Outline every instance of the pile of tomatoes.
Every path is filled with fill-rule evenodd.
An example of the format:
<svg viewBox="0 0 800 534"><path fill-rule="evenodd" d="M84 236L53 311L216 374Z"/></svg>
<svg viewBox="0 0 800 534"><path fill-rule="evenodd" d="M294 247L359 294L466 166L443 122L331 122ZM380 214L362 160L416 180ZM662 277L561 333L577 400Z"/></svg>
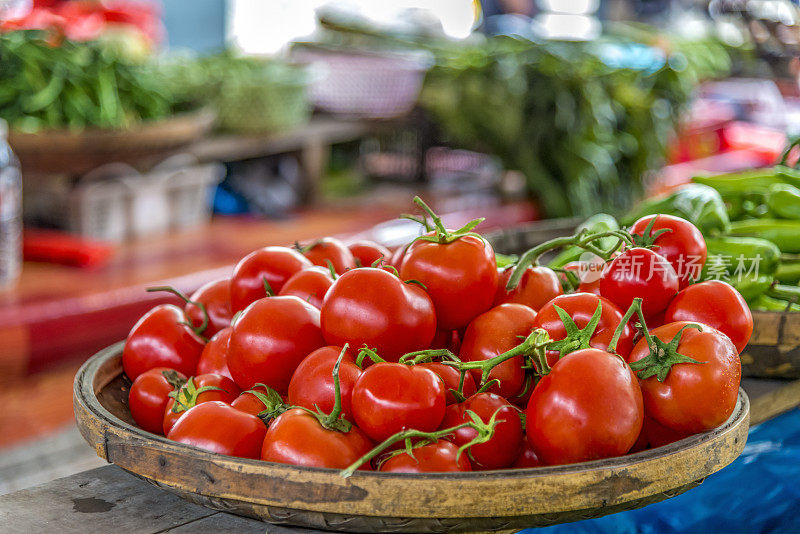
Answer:
<svg viewBox="0 0 800 534"><path fill-rule="evenodd" d="M420 199L414 200L425 212L421 236L392 252L373 242L344 243L327 237L303 247L266 246L240 259L230 278L211 282L184 299L186 306L159 305L144 315L130 331L121 360L131 383L128 403L134 420L143 430L220 454L307 466L399 472L468 471L566 464L627 454L663 445L722 425L735 409L741 373L739 355L752 333L752 315L736 289L721 281L699 282L682 268L689 257L702 267L707 253L702 235L691 222L667 215L646 216L630 229L560 238L535 247L510 264L499 268L493 247L473 230L479 219L453 232ZM602 266L594 280L578 279L573 264L558 272L538 264L540 255L562 246L577 246L597 255ZM615 237L616 245L605 251L597 244Z"/></svg>

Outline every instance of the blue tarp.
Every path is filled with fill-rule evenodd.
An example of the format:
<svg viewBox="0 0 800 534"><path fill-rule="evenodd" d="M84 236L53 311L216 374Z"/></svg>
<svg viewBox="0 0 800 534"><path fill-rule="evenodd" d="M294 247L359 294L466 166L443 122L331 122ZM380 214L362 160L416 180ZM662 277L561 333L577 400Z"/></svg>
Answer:
<svg viewBox="0 0 800 534"><path fill-rule="evenodd" d="M674 498L639 509L585 521L521 531L526 534L640 533L644 534L697 533L715 532L729 534L745 533L800 532L800 409L795 409L751 429L746 447L742 455L728 467L708 477L702 485Z"/></svg>

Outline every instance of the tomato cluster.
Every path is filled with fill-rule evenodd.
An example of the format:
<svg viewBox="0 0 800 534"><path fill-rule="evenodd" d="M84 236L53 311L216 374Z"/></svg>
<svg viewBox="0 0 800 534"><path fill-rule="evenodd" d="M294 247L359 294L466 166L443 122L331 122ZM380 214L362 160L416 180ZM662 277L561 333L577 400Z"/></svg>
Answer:
<svg viewBox="0 0 800 534"><path fill-rule="evenodd" d="M266 247L243 257L229 278L206 285L185 300L185 308L161 304L143 316L131 330L122 355L123 369L132 382L128 401L132 417L143 430L221 454L307 466L404 472L489 470L575 463L637 452L715 428L731 415L737 398L741 369L738 355L752 333L752 316L740 294L724 282L697 282L679 269L691 255L701 268L707 254L702 236L689 221L661 215L648 216L628 230L576 235L546 242L526 252L513 265L499 269L492 246L473 230L477 220L453 232L420 199L414 199L425 211L423 235L392 253L378 244L360 241L349 246L329 237L301 247ZM565 244L581 247L598 256L601 267L596 280L576 280L568 265L560 274L537 263L540 255ZM611 236L618 239L613 249L603 250L596 243Z"/></svg>

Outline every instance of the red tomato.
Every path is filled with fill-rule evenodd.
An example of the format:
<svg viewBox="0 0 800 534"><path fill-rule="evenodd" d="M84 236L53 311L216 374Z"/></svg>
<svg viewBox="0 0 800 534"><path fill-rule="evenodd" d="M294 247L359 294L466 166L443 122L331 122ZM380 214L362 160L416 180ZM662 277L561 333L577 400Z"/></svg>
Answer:
<svg viewBox="0 0 800 534"><path fill-rule="evenodd" d="M187 376L194 374L199 359L204 347L204 342L194 331L184 324L186 320L183 310L173 305L157 305L138 320L128 335L123 351L122 362L125 373L131 380L135 380L139 375L155 367L165 367L173 369Z"/></svg>
<svg viewBox="0 0 800 534"><path fill-rule="evenodd" d="M678 353L703 363L679 363L672 366L662 383L654 376L640 380L646 413L658 423L679 433L693 434L713 429L725 422L735 408L741 375L741 364L735 347L728 337L712 327L701 325L702 332L694 328L685 328L677 348ZM666 343L670 342L681 329L691 323L683 321L669 323L650 331L650 335ZM632 364L651 354L647 339L638 342L627 360Z"/></svg>
<svg viewBox="0 0 800 534"><path fill-rule="evenodd" d="M186 412L175 424L167 437L172 440L224 455L255 459L259 458L261 448L266 432L266 426L258 417L240 411L223 402L213 401L199 404Z"/></svg>
<svg viewBox="0 0 800 534"><path fill-rule="evenodd" d="M401 265L406 252L412 243L410 242L402 246L395 248L390 259L389 264L399 269Z"/></svg>
<svg viewBox="0 0 800 534"><path fill-rule="evenodd" d="M525 271L517 287L509 292L505 289L512 272L511 268L504 269L499 276L497 290L494 300L494 306L505 303L516 303L525 305L536 311L553 298L563 293L557 274L551 268L539 266L530 266Z"/></svg>
<svg viewBox="0 0 800 534"><path fill-rule="evenodd" d="M391 259L392 253L384 246L375 242L367 240L359 240L347 246L355 258L358 267L369 267L378 260L382 260L381 264L388 264Z"/></svg>
<svg viewBox="0 0 800 534"><path fill-rule="evenodd" d="M440 362L426 362L416 364L416 366L429 369L435 373L441 379L446 391L446 404L450 405L458 402L458 400L450 389L458 391L460 380L460 372L453 367L444 364ZM476 391L475 383L471 373L465 373L462 394L466 397L473 395Z"/></svg>
<svg viewBox="0 0 800 534"><path fill-rule="evenodd" d="M635 297L643 297L642 309L646 317L654 315L666 309L678 290L678 277L670 262L652 250L636 247L625 251L611 261L604 270L600 280L600 291L603 296L616 304L621 309L627 311Z"/></svg>
<svg viewBox="0 0 800 534"><path fill-rule="evenodd" d="M642 432L644 435L650 448L660 447L689 437L691 433L675 431L662 425L647 415L645 415Z"/></svg>
<svg viewBox="0 0 800 534"><path fill-rule="evenodd" d="M466 453L459 455L457 446L446 440L440 439L433 443L413 448L413 457L406 452L395 454L381 464L379 468L380 472L409 473L446 472L467 472L472 470Z"/></svg>
<svg viewBox="0 0 800 534"><path fill-rule="evenodd" d="M311 353L302 361L293 374L288 389L288 398L291 405L303 407L313 410L317 407L325 413L329 413L333 410L335 401L333 370L343 347L331 346L326 346ZM362 371L356 364L352 354L348 351L343 358L339 368L340 391L343 417L350 419L352 389Z"/></svg>
<svg viewBox="0 0 800 534"><path fill-rule="evenodd" d="M671 263L678 277L680 290L698 279L707 257L707 247L702 234L698 228L690 222L684 219L670 215L660 214L646 216L636 221L630 229L631 234L643 236L649 224L655 219L655 222L648 235L644 239L647 245L652 241L653 249ZM652 235L663 229L672 230L662 233L653 240Z"/></svg>
<svg viewBox="0 0 800 534"><path fill-rule="evenodd" d="M342 274L346 271L356 267L355 259L351 251L340 240L330 237L325 237L314 242L310 245L303 247L303 254L315 265L321 266L327 269L329 261L337 274Z"/></svg>
<svg viewBox="0 0 800 534"><path fill-rule="evenodd" d="M143 373L138 376L131 386L129 393L128 403L132 417L138 426L144 430L156 434L161 434L163 427L163 419L170 393L181 386L187 380L184 375L174 370L162 367L157 367Z"/></svg>
<svg viewBox="0 0 800 534"><path fill-rule="evenodd" d="M472 421L471 417L467 414L467 410L474 412L484 423L488 423L493 415L497 412L494 434L487 442L473 445L467 449L472 464L475 469L482 470L502 469L511 466L519 455L522 445L524 433L520 416L520 410L505 399L492 393L480 393L470 397L461 403L452 405L447 408L441 428L451 428L463 423ZM473 440L478 434L475 429L467 427L454 432L452 440L456 445L461 446Z"/></svg>
<svg viewBox="0 0 800 534"><path fill-rule="evenodd" d="M549 373L543 377L534 389L526 410L526 430L529 441L543 463L550 465L567 464L623 455L630 450L640 433L643 419L643 406L642 395L636 377L628 366L618 357L602 350L591 348L574 352L556 362Z"/></svg>
<svg viewBox="0 0 800 534"><path fill-rule="evenodd" d="M213 374L205 374L191 378L176 394L179 401L177 413L174 407L176 403L175 398L169 398L163 413L163 434L167 436L175 423L191 408L204 402L219 401L229 404L242 392L230 378ZM220 388L206 390L203 388Z"/></svg>
<svg viewBox="0 0 800 534"><path fill-rule="evenodd" d="M590 347L607 350L614 333L623 318L624 314L609 300L590 293L574 293L559 296L548 303L541 309L534 322L533 328L542 328L547 331L551 339L557 341L565 339L567 335L566 329L555 308L557 306L565 311L572 319L580 330L585 328L589 323L599 304L601 305L601 314L599 323L589 341ZM630 326L626 326L623 331L617 344L616 353L625 356L632 350L635 332ZM559 351L548 351L548 362L553 366L559 355Z"/></svg>
<svg viewBox="0 0 800 534"><path fill-rule="evenodd" d="M582 262L576 261L574 262L570 262L564 265L563 269L574 272L578 277L579 283L576 292L583 293L589 293L601 296L600 289L601 272L589 271L585 265Z"/></svg>
<svg viewBox="0 0 800 534"><path fill-rule="evenodd" d="M691 285L677 294L668 307L664 316L664 324L679 321L697 322L708 325L722 332L732 340L739 354L745 348L753 332L753 320L751 312L746 302L739 292L730 285L722 281L711 280Z"/></svg>
<svg viewBox="0 0 800 534"><path fill-rule="evenodd" d="M196 374L215 374L224 376L233 379L227 365L227 354L230 338L232 331L232 327L226 327L212 337L205 346L197 365Z"/></svg>
<svg viewBox="0 0 800 534"><path fill-rule="evenodd" d="M447 244L437 243L424 240L416 240L407 250L399 270L402 280L418 280L424 285L435 306L438 328L444 330L457 330L465 327L477 316L491 308L497 288L498 276L494 252L490 244L483 239L475 236L463 236Z"/></svg>
<svg viewBox="0 0 800 534"><path fill-rule="evenodd" d="M537 314L530 308L521 304L501 304L478 316L470 323L465 332L460 350L461 361L479 361L488 360L512 349L520 344L526 336L531 333ZM500 382L499 386L494 385L489 390L506 397L512 397L521 392L525 383L525 371L522 367L524 363L523 356L516 356L492 368L486 382L496 379ZM481 370L471 370L476 384L480 385L482 374Z"/></svg>
<svg viewBox="0 0 800 534"><path fill-rule="evenodd" d="M401 430L412 429L428 432L437 430L444 416L446 401L445 388L439 377L429 369L396 363L376 363L365 370L357 380L352 392L352 406L353 416L358 427L368 436L375 441L381 442Z"/></svg>
<svg viewBox="0 0 800 534"><path fill-rule="evenodd" d="M202 333L203 337L210 338L224 328L230 326L232 315L230 300L230 279L226 278L207 283L194 292L190 298L191 301L202 303L208 315L209 321L207 327ZM184 310L194 326L199 327L203 322L204 318L200 308L192 304L186 304Z"/></svg>
<svg viewBox="0 0 800 534"><path fill-rule="evenodd" d="M358 427L353 426L347 433L324 428L316 417L301 409L290 409L278 417L272 422L263 441L261 460L304 466L343 469L354 463L372 448L373 444ZM368 464L359 469L369 469Z"/></svg>
<svg viewBox="0 0 800 534"><path fill-rule="evenodd" d="M530 444L529 441L525 435L523 439L522 449L520 453L512 466L514 468L529 468L538 467L543 465L538 456Z"/></svg>
<svg viewBox="0 0 800 534"><path fill-rule="evenodd" d="M285 247L270 246L255 251L244 257L236 266L230 282L230 290L231 308L233 313L240 311L256 300L263 298L267 295L264 283L265 278L275 295L279 293L286 281L293 275L301 270L312 266L311 262L296 250Z"/></svg>
<svg viewBox="0 0 800 534"><path fill-rule="evenodd" d="M459 353L461 341L460 336L458 331L447 331L437 330L433 340L430 345L430 349L447 349L455 354Z"/></svg>
<svg viewBox="0 0 800 534"><path fill-rule="evenodd" d="M234 324L228 348L227 363L232 376L241 389L249 389L254 383L263 383L281 393L286 393L292 375L299 364L309 353L325 345L320 328L320 313L318 309L294 296L277 296L258 300L248 307Z"/></svg>
<svg viewBox="0 0 800 534"><path fill-rule="evenodd" d="M328 268L316 266L300 271L291 276L286 282L278 294L281 296L295 296L309 303L318 309L321 308L323 300L334 281Z"/></svg>
<svg viewBox="0 0 800 534"><path fill-rule="evenodd" d="M405 353L428 348L436 332L436 318L432 302L423 289L412 283L404 283L388 272L378 268L359 268L345 273L336 280L326 296L321 311L321 325L327 344L341 346L348 342L351 347L362 347L366 344L370 348L374 348L384 359L396 361Z"/></svg>
<svg viewBox="0 0 800 534"><path fill-rule="evenodd" d="M256 391L262 393L269 399L270 395L269 393L263 385L255 385L250 390L242 392L239 396L230 403L233 407L239 410L253 415L257 415L267 409L267 405L258 397L249 391ZM286 399L279 395L285 404ZM276 394L277 392L272 393Z"/></svg>

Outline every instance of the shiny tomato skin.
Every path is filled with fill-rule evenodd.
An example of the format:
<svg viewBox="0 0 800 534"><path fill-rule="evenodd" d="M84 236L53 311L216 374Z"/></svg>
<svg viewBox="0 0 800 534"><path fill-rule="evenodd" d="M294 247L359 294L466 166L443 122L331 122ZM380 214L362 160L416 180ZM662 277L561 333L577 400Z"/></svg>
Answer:
<svg viewBox="0 0 800 534"><path fill-rule="evenodd" d="M442 330L457 330L466 327L474 318L492 307L498 283L498 274L494 252L490 244L483 239L475 236L463 236L448 244L435 243L419 239L410 245L403 258L399 271L402 280L417 280L424 285L434 304L436 311L438 328Z"/></svg>
<svg viewBox="0 0 800 534"><path fill-rule="evenodd" d="M472 420L467 413L468 410L474 412L484 423L488 423L492 416L497 412L497 423L493 436L487 442L471 446L467 451L474 469L479 470L490 470L510 467L516 460L521 450L524 433L520 417L521 411L505 399L495 394L483 392L473 395L461 403L452 405L447 408L441 428L450 428ZM456 431L451 439L459 448L478 436L477 431L471 428L463 428Z"/></svg>
<svg viewBox="0 0 800 534"><path fill-rule="evenodd" d="M590 293L601 297L600 288L600 283L602 272L586 271L581 261L574 261L566 264L563 268L565 270L574 272L580 282L575 292L582 293ZM566 275L562 274L560 276L566 277Z"/></svg>
<svg viewBox="0 0 800 534"><path fill-rule="evenodd" d="M205 346L198 361L196 374L215 374L224 376L233 379L227 365L227 354L232 328L230 326L221 330L211 338Z"/></svg>
<svg viewBox="0 0 800 534"><path fill-rule="evenodd" d="M413 429L428 432L438 429L444 416L446 403L445 388L440 378L430 369L396 363L385 362L372 365L365 370L356 382L352 394L352 409L355 422L366 435L376 442L380 442L402 430Z"/></svg>
<svg viewBox="0 0 800 534"><path fill-rule="evenodd" d="M367 240L361 240L349 244L348 248L353 255L359 267L369 267L378 260L383 264L389 264L392 254L385 246L375 242Z"/></svg>
<svg viewBox="0 0 800 534"><path fill-rule="evenodd" d="M192 407L205 402L215 401L219 401L229 404L242 392L231 379L220 375L212 374L205 374L190 378L197 389L204 387L210 387L221 388L218 390L211 390L200 393L197 397L194 403L189 404L183 399L188 409L178 412L173 412L175 401L173 398L169 398L167 402L163 413L162 430L164 435L168 435L175 423Z"/></svg>
<svg viewBox="0 0 800 534"><path fill-rule="evenodd" d="M413 457L406 452L393 456L381 464L378 470L381 472L408 473L453 472L470 472L472 468L466 453L458 454L458 447L449 441L441 439L433 443L421 446L413 449Z"/></svg>
<svg viewBox="0 0 800 534"><path fill-rule="evenodd" d="M295 408L288 411L276 418L270 425L264 440L260 456L262 460L302 466L344 469L352 464L372 448L373 444L365 434L355 425L346 433L324 428L315 417L301 409ZM368 464L359 469L369 470Z"/></svg>
<svg viewBox="0 0 800 534"><path fill-rule="evenodd" d="M328 269L328 261L332 264L334 269L337 274L342 274L348 270L356 268L356 264L354 256L347 246L338 239L330 237L326 237L316 241L310 245L310 248L304 252L305 257L315 265Z"/></svg>
<svg viewBox="0 0 800 534"><path fill-rule="evenodd" d="M478 316L469 325L465 331L459 353L462 361L479 361L491 359L519 345L522 341L519 336L525 337L531 333L537 314L530 308L521 304L510 303L497 306ZM522 356L517 356L499 364L491 370L486 382L496 379L500 381L500 386L494 385L488 390L507 398L516 395L523 389L525 381L525 372L522 368L523 362ZM480 370L471 370L476 386L480 386L481 376Z"/></svg>
<svg viewBox="0 0 800 534"><path fill-rule="evenodd" d="M642 394L635 376L627 364L618 357L602 350L591 348L574 352L556 362L549 373L540 380L533 392L525 412L527 437L542 462L548 465L560 465L625 455L636 441L642 428L643 416Z"/></svg>
<svg viewBox="0 0 800 534"><path fill-rule="evenodd" d="M648 444L649 448L654 448L663 446L689 437L692 434L685 432L679 432L662 425L647 415L645 415L642 432Z"/></svg>
<svg viewBox="0 0 800 534"><path fill-rule="evenodd" d="M333 369L343 347L327 346L316 350L303 359L293 374L288 389L289 404L315 410L315 405L325 413L330 413L334 407L335 399L335 390L333 374ZM339 368L340 390L343 416L350 421L352 389L362 371L355 363L352 352L348 350L343 358Z"/></svg>
<svg viewBox="0 0 800 534"><path fill-rule="evenodd" d="M679 284L677 275L671 263L662 256L650 249L635 247L625 251L611 261L603 271L600 280L600 294L613 302L622 310L626 311L637 296L643 298L642 307L645 317L655 315L666 309L678 291Z"/></svg>
<svg viewBox="0 0 800 534"><path fill-rule="evenodd" d="M525 305L538 312L542 306L557 296L563 293L562 287L557 274L551 268L540 266L531 266L526 269L517 287L510 291L506 291L506 285L512 273L512 268L505 269L500 273L494 302L495 306L505 303L516 303Z"/></svg>
<svg viewBox="0 0 800 534"><path fill-rule="evenodd" d="M458 401L450 389L458 391L460 380L460 372L453 367L444 364L440 362L427 362L416 364L419 367L430 369L441 379L446 391L446 405L457 403ZM473 395L477 389L471 373L465 373L462 394L466 397Z"/></svg>
<svg viewBox="0 0 800 534"><path fill-rule="evenodd" d="M131 380L135 380L140 374L155 367L165 367L173 369L187 376L193 375L205 344L202 339L183 323L186 319L183 310L173 305L167 304L156 306L139 319L128 335L123 351L122 362L125 373Z"/></svg>
<svg viewBox="0 0 800 534"><path fill-rule="evenodd" d="M564 310L573 320L579 329L585 328L588 324L598 305L601 304L601 317L594 334L590 339L590 346L597 349L606 350L612 338L624 315L622 311L608 299L589 293L573 293L559 296L548 303L542 308L536 318L533 327L546 329L552 340L563 340L566 336L566 329L555 308L557 306ZM626 325L616 346L616 352L624 357L632 350L635 332L630 326ZM559 353L555 351L548 351L548 361L552 366L558 358Z"/></svg>
<svg viewBox="0 0 800 534"><path fill-rule="evenodd" d="M735 347L729 338L718 330L702 324L702 332L692 328L685 329L677 349L678 353L704 363L680 363L673 366L663 383L652 377L640 381L646 414L660 424L679 433L693 434L713 429L724 423L734 410L737 401L741 374L741 364ZM690 323L684 321L669 323L650 331L651 335L665 342L671 341L680 329ZM636 344L628 359L629 363L636 362L650 353L645 339Z"/></svg>
<svg viewBox="0 0 800 534"><path fill-rule="evenodd" d="M697 227L687 220L670 215L659 214L645 216L636 221L630 229L631 234L643 235L648 225L655 217L656 221L649 235L651 235L663 229L671 230L658 236L653 243L653 250L670 262L675 270L679 280L679 289L683 289L698 278L707 258L707 248L703 235Z"/></svg>
<svg viewBox="0 0 800 534"><path fill-rule="evenodd" d="M312 266L311 262L298 251L287 247L269 246L254 251L243 258L236 266L230 281L230 288L231 310L235 313L244 309L253 302L267 296L264 281L265 277L275 295L279 293L286 281L297 272Z"/></svg>
<svg viewBox="0 0 800 534"><path fill-rule="evenodd" d="M128 403L132 417L138 426L144 430L156 434L163 434L163 419L167 404L170 399L169 395L175 388L162 373L175 370L162 367L158 367L140 374L130 387ZM186 381L186 376L176 372L178 380Z"/></svg>
<svg viewBox="0 0 800 534"><path fill-rule="evenodd" d="M346 342L352 347L360 348L365 345L376 350L381 357L388 360L396 361L405 353L428 348L436 332L436 318L433 304L425 291L416 284L405 284L392 274L384 270L375 268L361 268L349 271L339 277L334 283L326 296L321 309L321 327L328 345L343 346Z"/></svg>
<svg viewBox="0 0 800 534"><path fill-rule="evenodd" d="M258 459L266 431L266 426L258 417L240 411L221 401L213 401L199 404L186 412L175 424L166 438L220 454L245 458Z"/></svg>
<svg viewBox="0 0 800 534"><path fill-rule="evenodd" d="M206 328L201 334L206 338L210 338L224 328L229 327L233 315L230 302L230 278L224 278L207 283L202 286L191 295L190 300L204 304L209 320ZM200 307L190 304L186 304L184 310L194 326L199 327L203 322L204 318Z"/></svg>
<svg viewBox="0 0 800 534"><path fill-rule="evenodd" d="M229 343L227 359L228 367L236 383L244 390L256 383L263 383L282 394L286 392L292 375L299 364L308 354L325 345L320 328L320 313L318 309L294 296L277 296L258 300L249 306L235 322Z"/></svg>
<svg viewBox="0 0 800 534"><path fill-rule="evenodd" d="M667 323L679 321L697 322L708 325L720 331L729 337L734 344L738 353L742 351L748 343L753 331L753 319L752 314L746 302L739 292L729 284L722 281L710 280L691 285L677 294L665 312L663 322Z"/></svg>
<svg viewBox="0 0 800 534"><path fill-rule="evenodd" d="M291 276L286 282L278 294L281 296L295 296L303 300L308 302L316 308L321 308L324 298L334 281L329 270L326 268L315 266L300 271Z"/></svg>
<svg viewBox="0 0 800 534"><path fill-rule="evenodd" d="M530 468L539 467L543 465L535 451L530 444L529 440L524 436L521 452L519 454L512 467L515 468Z"/></svg>
<svg viewBox="0 0 800 534"><path fill-rule="evenodd" d="M256 416L267 408L260 399L248 391L244 391L229 404L239 410ZM265 394L268 392L261 386L253 386L250 390L255 390ZM284 401L288 400L283 396L281 397Z"/></svg>

